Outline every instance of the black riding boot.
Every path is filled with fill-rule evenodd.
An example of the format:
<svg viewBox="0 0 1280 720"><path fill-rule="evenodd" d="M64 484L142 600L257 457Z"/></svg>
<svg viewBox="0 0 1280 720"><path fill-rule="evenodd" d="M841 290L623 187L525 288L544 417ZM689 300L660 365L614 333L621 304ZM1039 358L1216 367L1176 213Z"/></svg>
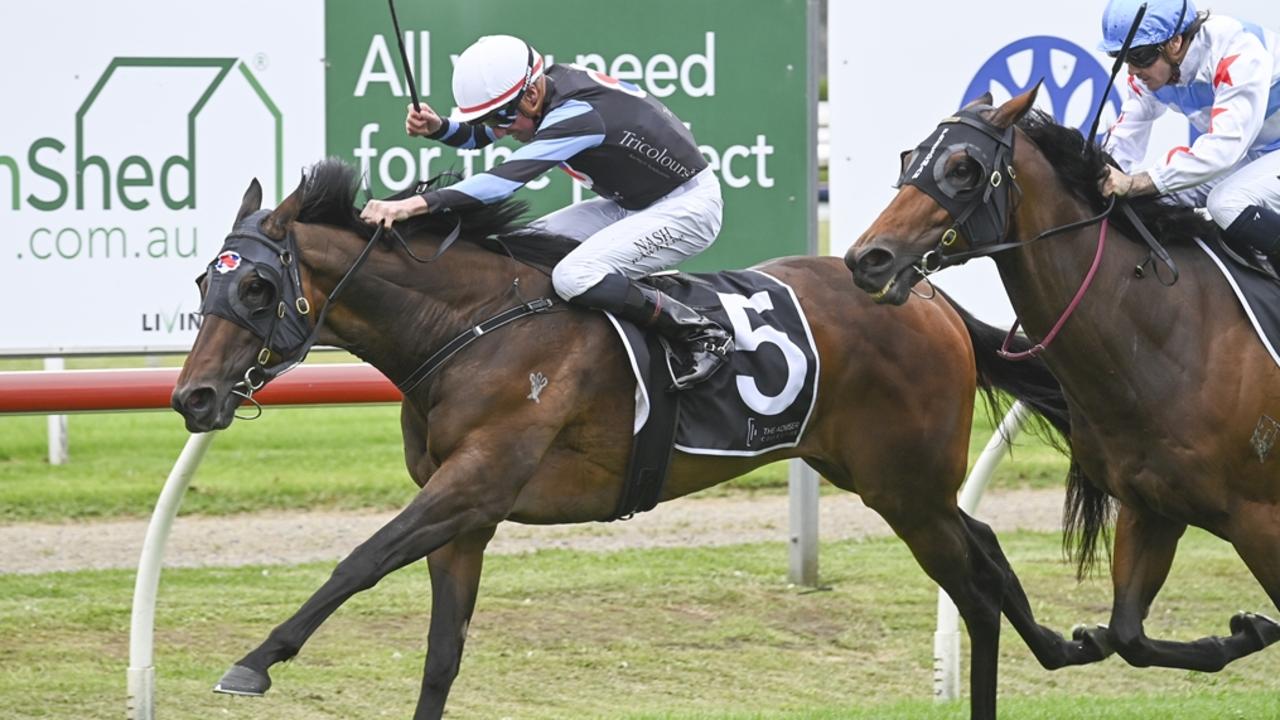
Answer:
<svg viewBox="0 0 1280 720"><path fill-rule="evenodd" d="M1280 270L1280 213L1265 207L1254 205L1246 208L1224 232L1228 243L1239 252L1243 249L1252 250L1266 257L1274 269Z"/></svg>
<svg viewBox="0 0 1280 720"><path fill-rule="evenodd" d="M672 370L674 384L677 389L685 389L705 380L723 365L734 344L732 336L718 324L692 308L651 287L639 284L620 275L609 275L600 283L573 299L575 301L608 311L643 328L652 328L675 349L677 356L684 356Z"/></svg>

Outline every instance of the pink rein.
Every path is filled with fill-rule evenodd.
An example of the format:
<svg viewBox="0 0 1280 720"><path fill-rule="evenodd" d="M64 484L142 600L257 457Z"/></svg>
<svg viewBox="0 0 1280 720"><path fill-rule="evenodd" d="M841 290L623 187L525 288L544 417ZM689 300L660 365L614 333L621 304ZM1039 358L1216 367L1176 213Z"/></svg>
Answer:
<svg viewBox="0 0 1280 720"><path fill-rule="evenodd" d="M1018 361L1034 358L1044 351L1057 335L1067 320L1078 306L1094 278L1103 254L1108 224L1108 218L1103 218L1100 225L1100 231L1097 249L1092 265L1071 302L1043 340L1028 350L1014 353L1009 351L1009 344L1015 335L1020 325L1020 320L1016 319L1009 331L998 353L1002 358L1012 361Z"/></svg>

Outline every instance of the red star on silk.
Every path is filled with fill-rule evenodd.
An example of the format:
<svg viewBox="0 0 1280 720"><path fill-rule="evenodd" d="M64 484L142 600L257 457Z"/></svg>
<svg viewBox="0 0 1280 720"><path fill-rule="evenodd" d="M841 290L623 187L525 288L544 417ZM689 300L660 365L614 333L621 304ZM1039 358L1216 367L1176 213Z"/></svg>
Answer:
<svg viewBox="0 0 1280 720"><path fill-rule="evenodd" d="M1214 89L1218 88L1221 84L1225 84L1229 86L1235 86L1229 72L1229 68L1239 56L1238 54L1224 57L1219 63L1216 68L1212 84Z"/></svg>
<svg viewBox="0 0 1280 720"><path fill-rule="evenodd" d="M1226 108L1215 107L1211 111L1211 116L1209 126L1209 133L1213 133L1213 122L1216 117L1221 114L1227 112Z"/></svg>
<svg viewBox="0 0 1280 720"><path fill-rule="evenodd" d="M1189 147L1185 146L1178 146L1169 151L1166 158L1166 164L1170 164L1175 154L1181 152L1189 155L1193 155Z"/></svg>

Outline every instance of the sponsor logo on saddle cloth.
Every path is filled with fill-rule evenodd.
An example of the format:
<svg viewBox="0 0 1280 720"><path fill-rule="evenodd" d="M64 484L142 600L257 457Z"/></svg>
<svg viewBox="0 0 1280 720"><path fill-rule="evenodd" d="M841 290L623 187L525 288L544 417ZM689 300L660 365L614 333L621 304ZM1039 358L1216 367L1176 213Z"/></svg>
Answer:
<svg viewBox="0 0 1280 720"><path fill-rule="evenodd" d="M752 456L798 444L815 405L819 360L809 325L791 287L764 272L753 270L671 275L650 279L662 291L701 311L733 333L736 347L726 364L709 379L681 393L680 417L674 446L684 452L709 455ZM641 368L648 367L648 353L638 329L614 322L630 356L637 383L637 432L647 418L649 394L665 392L669 377L661 387L645 387Z"/></svg>

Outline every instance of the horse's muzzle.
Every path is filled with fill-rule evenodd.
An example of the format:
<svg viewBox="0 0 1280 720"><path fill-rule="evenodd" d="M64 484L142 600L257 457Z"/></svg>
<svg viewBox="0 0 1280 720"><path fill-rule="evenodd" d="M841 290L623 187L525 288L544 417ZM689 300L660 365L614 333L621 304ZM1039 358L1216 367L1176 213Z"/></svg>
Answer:
<svg viewBox="0 0 1280 720"><path fill-rule="evenodd" d="M902 304L906 299L912 285L917 278L907 276L915 272L909 261L904 261L897 257L893 251L885 247L872 245L858 248L851 248L845 257L846 266L851 270L855 285L872 296L877 303Z"/></svg>
<svg viewBox="0 0 1280 720"><path fill-rule="evenodd" d="M171 407L184 417L186 428L189 432L198 433L227 428L230 424L239 398L230 392L220 395L215 387L207 385L190 385L176 387L171 397Z"/></svg>

